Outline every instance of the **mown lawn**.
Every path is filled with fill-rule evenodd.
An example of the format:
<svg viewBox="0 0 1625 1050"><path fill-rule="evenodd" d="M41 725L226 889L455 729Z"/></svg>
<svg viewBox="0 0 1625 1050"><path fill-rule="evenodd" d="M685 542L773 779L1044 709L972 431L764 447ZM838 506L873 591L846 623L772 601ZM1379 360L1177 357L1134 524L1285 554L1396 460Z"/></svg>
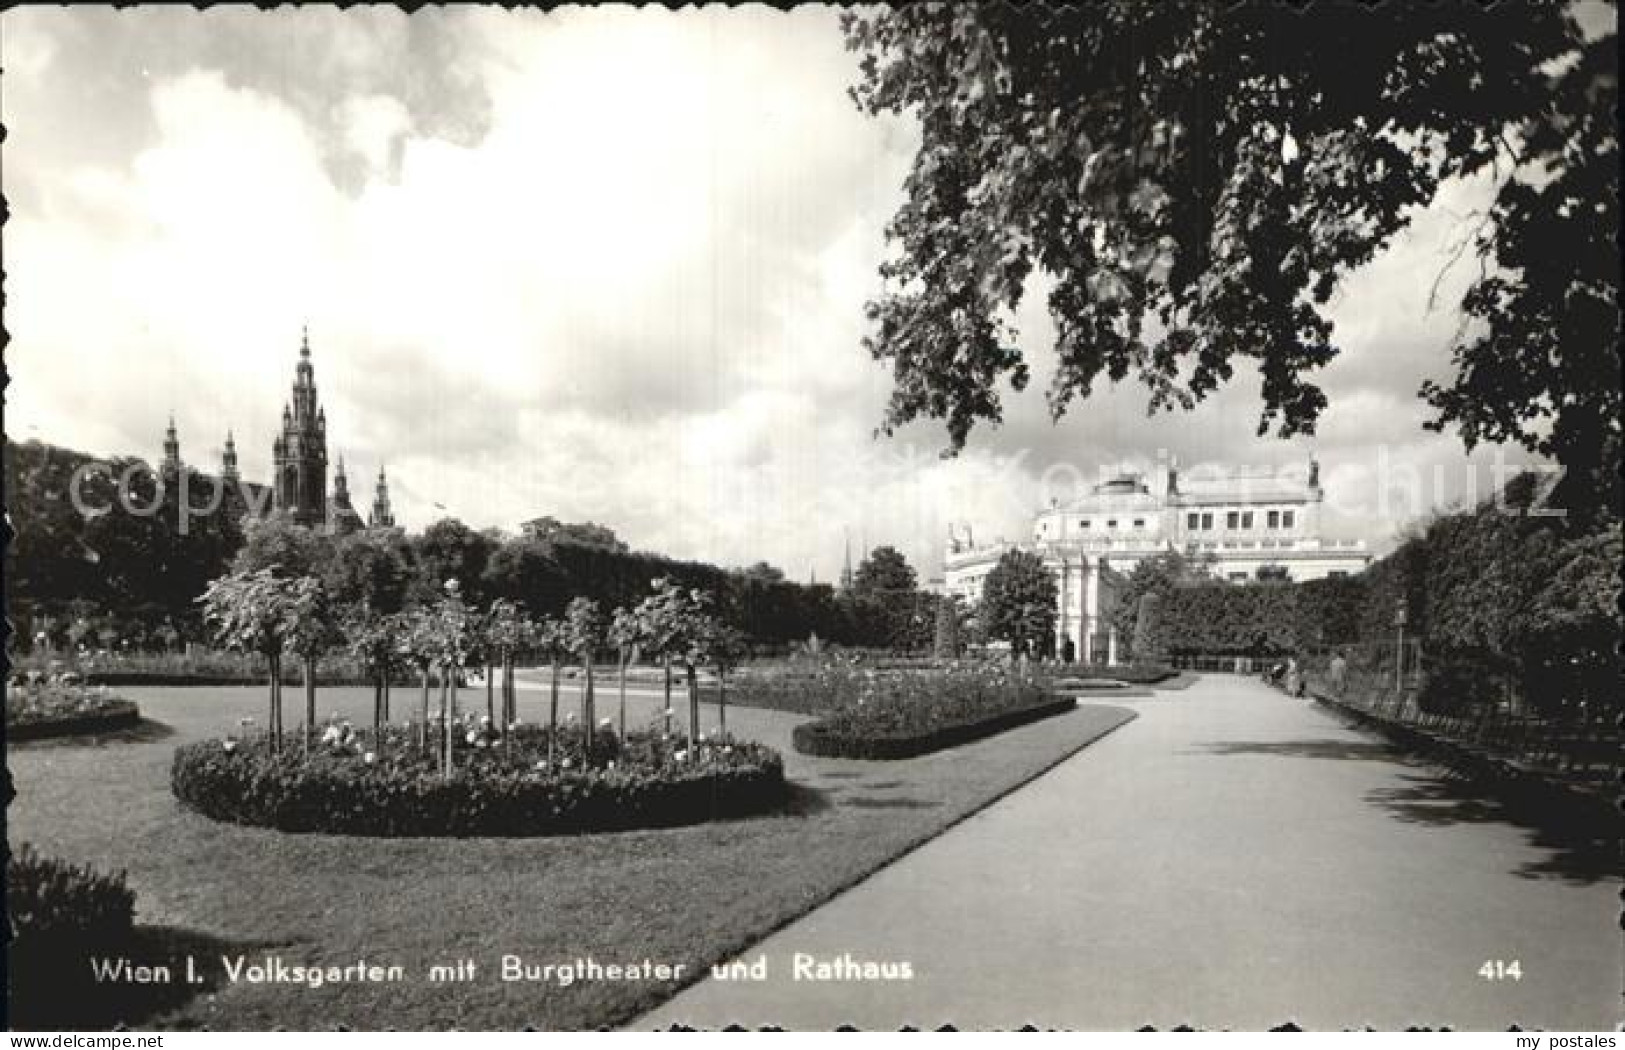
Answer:
<svg viewBox="0 0 1625 1050"><path fill-rule="evenodd" d="M123 690L153 723L118 738L15 745L7 756L18 794L9 812L8 839L107 870L127 870L145 940L195 955L210 984L181 1006L135 1020L137 1027L435 1029L580 1029L624 1023L821 902L1134 717L1127 709L1090 705L953 751L880 764L795 755L788 738L800 715L729 707L729 728L782 750L795 792L793 810L782 815L679 829L551 839L365 839L280 833L218 824L181 809L168 790L169 757L182 741L220 735L246 715L263 721L263 689L199 687ZM268 951L295 965L399 964L409 979L397 984L259 985L223 980L218 956ZM589 957L600 963L664 963L684 966L682 978L668 981L502 982L497 973L504 953L541 965ZM319 709L362 717L370 710L370 691L332 688L323 691ZM429 966L474 959L477 977L460 983L430 983ZM521 696L521 717L533 721L545 711L546 693L527 689ZM630 706L640 724L655 714L657 698L638 695ZM288 691L290 721L303 698ZM612 688L599 701L601 711L616 705ZM396 692L397 706L414 702L410 690Z"/></svg>

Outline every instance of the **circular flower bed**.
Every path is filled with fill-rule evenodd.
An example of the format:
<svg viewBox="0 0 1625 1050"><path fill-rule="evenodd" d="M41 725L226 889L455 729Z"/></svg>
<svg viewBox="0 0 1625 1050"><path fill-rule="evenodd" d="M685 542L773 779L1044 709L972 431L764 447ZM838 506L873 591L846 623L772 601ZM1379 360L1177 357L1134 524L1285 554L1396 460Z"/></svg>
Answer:
<svg viewBox="0 0 1625 1050"><path fill-rule="evenodd" d="M13 679L6 695L6 730L8 738L15 741L110 732L129 728L140 722L140 712L134 703L111 694L106 687L91 687L65 676L48 677L34 673Z"/></svg>
<svg viewBox="0 0 1625 1050"><path fill-rule="evenodd" d="M716 737L691 748L686 740L651 731L630 734L624 743L608 730L596 734L589 763L581 730L561 728L551 746L547 728L518 727L503 737L482 726L457 729L451 777L440 770L440 726L430 726L428 747L419 746L420 727L386 727L380 736L339 725L327 727L307 749L295 734L277 752L266 736L196 742L176 750L170 782L175 796L197 812L218 820L290 831L377 836L538 836L671 826L764 812L781 806L786 796L782 760L775 750Z"/></svg>

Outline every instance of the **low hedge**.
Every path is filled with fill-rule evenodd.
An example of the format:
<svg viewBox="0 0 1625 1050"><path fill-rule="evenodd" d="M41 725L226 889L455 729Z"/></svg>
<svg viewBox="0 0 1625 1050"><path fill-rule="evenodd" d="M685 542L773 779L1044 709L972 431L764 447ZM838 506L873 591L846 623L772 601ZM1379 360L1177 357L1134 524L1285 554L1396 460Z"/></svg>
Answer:
<svg viewBox="0 0 1625 1050"><path fill-rule="evenodd" d="M6 892L7 910L13 934L12 951L68 941L114 940L128 935L133 925L134 893L125 884L124 874L109 875L39 854L31 845L23 844L7 861Z"/></svg>
<svg viewBox="0 0 1625 1050"><path fill-rule="evenodd" d="M6 735L13 741L116 731L136 725L140 719L139 709L134 703L86 685L60 680L42 680L37 676L22 676L12 680L6 694Z"/></svg>
<svg viewBox="0 0 1625 1050"><path fill-rule="evenodd" d="M368 733L352 734L356 744L316 744L308 755L295 739L276 752L264 736L244 741L202 741L176 750L171 773L171 790L183 804L212 819L285 831L372 836L540 836L675 826L769 811L782 805L787 795L781 756L762 745L719 740L701 742L697 756L689 756L686 741L653 733L631 734L624 747L608 731L597 736L593 763L584 762L583 733L561 730L553 764L548 766L548 730L521 728L505 742L459 745L450 779L438 772L434 748L418 749L407 730L388 728L381 742Z"/></svg>
<svg viewBox="0 0 1625 1050"><path fill-rule="evenodd" d="M1175 677L1178 673L1175 669L1159 664L1094 667L1089 667L1079 670L1076 677L1101 679L1132 684L1156 684Z"/></svg>
<svg viewBox="0 0 1625 1050"><path fill-rule="evenodd" d="M98 711L67 715L55 718L9 723L6 728L7 738L15 742L71 736L109 733L131 728L139 724L141 717L139 709L135 703L125 700L114 700Z"/></svg>
<svg viewBox="0 0 1625 1050"><path fill-rule="evenodd" d="M919 733L904 735L861 735L845 732L838 720L821 720L796 726L791 735L797 752L819 757L883 760L904 759L963 744L1077 708L1076 699L1068 697L1050 699L1032 705L938 727Z"/></svg>
<svg viewBox="0 0 1625 1050"><path fill-rule="evenodd" d="M86 679L89 683L113 686L141 686L152 687L175 686L202 686L215 687L248 686L265 687L268 681L268 675L251 676L209 673L122 671L118 672L87 672ZM373 680L364 676L326 673L317 675L317 686L328 688L372 686ZM302 678L296 674L283 676L283 685L288 686L302 685Z"/></svg>

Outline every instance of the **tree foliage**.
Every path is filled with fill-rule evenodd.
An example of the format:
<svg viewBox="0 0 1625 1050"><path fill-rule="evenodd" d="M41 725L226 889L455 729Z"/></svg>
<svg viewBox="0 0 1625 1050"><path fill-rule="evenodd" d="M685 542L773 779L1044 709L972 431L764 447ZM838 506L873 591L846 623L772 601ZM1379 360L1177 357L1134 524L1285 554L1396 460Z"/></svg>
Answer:
<svg viewBox="0 0 1625 1050"><path fill-rule="evenodd" d="M881 546L876 548L861 562L853 577L853 588L858 594L869 595L882 594L890 592L912 592L917 586L917 573L907 562L901 552L890 546Z"/></svg>
<svg viewBox="0 0 1625 1050"><path fill-rule="evenodd" d="M1054 577L1038 555L1020 550L1009 550L1003 554L985 579L981 610L987 633L993 638L1009 642L1017 654L1032 654L1043 649L1053 637L1056 614L1057 588Z"/></svg>
<svg viewBox="0 0 1625 1050"><path fill-rule="evenodd" d="M887 230L899 253L880 267L886 290L868 306L868 351L894 370L885 431L922 417L943 420L956 451L977 422L1002 419L1001 383L1023 390L1030 372L1010 320L1036 272L1046 273L1059 362L1047 398L1056 417L1103 379L1143 381L1153 410L1192 406L1250 363L1263 380L1259 432L1310 433L1327 401L1313 376L1338 353L1327 308L1344 277L1383 249L1446 180L1493 170L1498 195L1467 246L1482 266L1462 305L1477 325L1456 347L1456 379L1424 388L1440 426L1455 425L1466 440L1516 440L1579 466L1618 460L1617 257L1616 28L1587 41L1571 3L1537 0L1508 11L1463 3L1416 5L1154 4L1109 0L1067 7L925 3L844 13L847 45L862 56L853 98L867 113L912 113L922 133L901 206Z"/></svg>

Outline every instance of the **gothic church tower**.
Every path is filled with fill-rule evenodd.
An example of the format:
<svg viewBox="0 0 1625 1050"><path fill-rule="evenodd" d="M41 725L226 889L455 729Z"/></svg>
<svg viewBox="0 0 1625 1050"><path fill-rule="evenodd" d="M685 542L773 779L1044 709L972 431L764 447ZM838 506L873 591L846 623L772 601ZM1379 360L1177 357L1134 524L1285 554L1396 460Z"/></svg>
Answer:
<svg viewBox="0 0 1625 1050"><path fill-rule="evenodd" d="M307 333L303 335L291 402L284 408L282 430L273 445L275 477L273 494L275 508L289 513L298 524L319 527L327 517L327 459L325 411L319 406Z"/></svg>

